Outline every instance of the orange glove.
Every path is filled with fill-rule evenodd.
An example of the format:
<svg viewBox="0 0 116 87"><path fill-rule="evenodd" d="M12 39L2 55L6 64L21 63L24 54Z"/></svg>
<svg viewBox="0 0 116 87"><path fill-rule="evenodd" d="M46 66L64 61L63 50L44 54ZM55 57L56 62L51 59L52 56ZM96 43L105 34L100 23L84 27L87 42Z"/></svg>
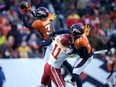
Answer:
<svg viewBox="0 0 116 87"><path fill-rule="evenodd" d="M32 11L31 5L28 3L28 6L26 10L31 11Z"/></svg>
<svg viewBox="0 0 116 87"><path fill-rule="evenodd" d="M27 10L31 11L32 9L29 3L25 1L22 1L19 5L20 9L20 13L23 14L24 14L25 10Z"/></svg>
<svg viewBox="0 0 116 87"><path fill-rule="evenodd" d="M56 13L52 14L50 18L49 17L50 21L52 21L58 16L55 14Z"/></svg>
<svg viewBox="0 0 116 87"><path fill-rule="evenodd" d="M85 25L84 30L85 28L84 34L88 36L90 32L91 28L90 26Z"/></svg>

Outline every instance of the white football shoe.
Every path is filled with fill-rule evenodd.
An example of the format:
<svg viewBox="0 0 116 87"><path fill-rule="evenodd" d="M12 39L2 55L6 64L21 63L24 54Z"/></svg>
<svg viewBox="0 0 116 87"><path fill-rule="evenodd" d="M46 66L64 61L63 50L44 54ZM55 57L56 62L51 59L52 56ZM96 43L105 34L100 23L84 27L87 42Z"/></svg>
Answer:
<svg viewBox="0 0 116 87"><path fill-rule="evenodd" d="M74 86L75 86L75 82L73 82L72 83L71 78L64 78L65 82L72 84Z"/></svg>

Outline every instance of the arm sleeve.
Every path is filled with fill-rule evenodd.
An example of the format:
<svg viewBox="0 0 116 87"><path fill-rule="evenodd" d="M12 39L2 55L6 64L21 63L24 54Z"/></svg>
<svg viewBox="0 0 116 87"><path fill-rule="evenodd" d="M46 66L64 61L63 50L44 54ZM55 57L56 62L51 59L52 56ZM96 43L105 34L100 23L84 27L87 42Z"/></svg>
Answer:
<svg viewBox="0 0 116 87"><path fill-rule="evenodd" d="M50 36L55 36L57 33L57 35L61 34L65 34L66 33L71 34L70 30L57 30L55 31L51 33L50 32Z"/></svg>
<svg viewBox="0 0 116 87"><path fill-rule="evenodd" d="M70 34L70 30L56 30L58 31L54 31L53 34L62 34L66 33Z"/></svg>
<svg viewBox="0 0 116 87"><path fill-rule="evenodd" d="M89 55L86 47L82 47L79 49L78 49L74 47L73 48L73 53L77 53L81 58L85 59L89 57Z"/></svg>
<svg viewBox="0 0 116 87"><path fill-rule="evenodd" d="M88 58L88 52L86 47L81 47L78 51L78 55L80 55L80 57L84 59Z"/></svg>
<svg viewBox="0 0 116 87"><path fill-rule="evenodd" d="M40 47L42 47L50 45L52 43L52 39L48 38L49 39L39 41L38 43Z"/></svg>
<svg viewBox="0 0 116 87"><path fill-rule="evenodd" d="M32 24L31 23L27 23L26 18L25 20L25 16L26 15L22 14L22 19L24 26L30 29L32 29Z"/></svg>

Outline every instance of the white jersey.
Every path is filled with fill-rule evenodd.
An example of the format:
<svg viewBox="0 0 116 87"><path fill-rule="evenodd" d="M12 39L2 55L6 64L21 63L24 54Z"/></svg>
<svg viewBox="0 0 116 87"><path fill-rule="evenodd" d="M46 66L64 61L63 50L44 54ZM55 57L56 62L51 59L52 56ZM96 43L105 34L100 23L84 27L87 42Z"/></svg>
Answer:
<svg viewBox="0 0 116 87"><path fill-rule="evenodd" d="M48 62L50 65L56 68L60 68L60 67L63 62L68 56L69 55L72 53L73 49L71 48L65 47L61 45L60 40L61 39L60 35L58 36L56 36L54 41L52 43L53 48L52 49L50 56L50 58Z"/></svg>

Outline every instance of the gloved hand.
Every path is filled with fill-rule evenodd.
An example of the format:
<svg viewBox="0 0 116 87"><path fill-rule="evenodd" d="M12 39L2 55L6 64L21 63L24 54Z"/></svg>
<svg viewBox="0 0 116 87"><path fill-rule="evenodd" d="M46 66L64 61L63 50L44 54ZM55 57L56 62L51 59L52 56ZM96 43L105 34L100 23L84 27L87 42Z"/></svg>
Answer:
<svg viewBox="0 0 116 87"><path fill-rule="evenodd" d="M19 5L21 15L22 13L23 15L25 11L28 7L28 2L24 1L22 1Z"/></svg>
<svg viewBox="0 0 116 87"><path fill-rule="evenodd" d="M50 20L51 21L53 21L57 16L55 13L51 15Z"/></svg>
<svg viewBox="0 0 116 87"><path fill-rule="evenodd" d="M86 25L85 24L84 30L85 28L84 33L84 34L88 36L90 32L91 28L90 26Z"/></svg>
<svg viewBox="0 0 116 87"><path fill-rule="evenodd" d="M30 4L28 2L28 6L26 10L31 11L32 11L32 8Z"/></svg>

